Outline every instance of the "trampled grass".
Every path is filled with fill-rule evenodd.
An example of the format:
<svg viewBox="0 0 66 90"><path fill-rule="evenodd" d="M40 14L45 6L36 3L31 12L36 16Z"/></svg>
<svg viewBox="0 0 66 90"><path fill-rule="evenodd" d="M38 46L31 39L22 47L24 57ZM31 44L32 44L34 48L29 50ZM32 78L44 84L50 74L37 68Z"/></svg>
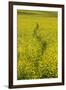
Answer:
<svg viewBox="0 0 66 90"><path fill-rule="evenodd" d="M17 62L18 62L17 65L17 76L18 80L25 79L35 79L50 78L54 78L58 77L58 36L57 38L58 30L58 25L57 27L58 23L57 12L53 12L35 11L18 10L17 13L17 18L18 22L17 20L18 32L17 30L18 34L17 40L18 38L17 45L17 55L18 53Z"/></svg>

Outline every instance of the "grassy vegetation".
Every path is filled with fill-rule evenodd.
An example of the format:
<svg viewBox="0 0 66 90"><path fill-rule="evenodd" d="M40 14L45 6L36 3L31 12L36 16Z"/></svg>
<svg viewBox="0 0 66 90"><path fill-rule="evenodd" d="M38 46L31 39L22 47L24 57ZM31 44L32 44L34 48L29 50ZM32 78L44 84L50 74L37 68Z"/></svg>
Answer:
<svg viewBox="0 0 66 90"><path fill-rule="evenodd" d="M18 24L17 22L18 29L18 33L17 52L18 56L17 59L18 57L17 63L18 61L17 66L17 78L18 80L25 79L35 79L50 78L54 78L58 77L58 65L57 67L58 61L58 39L57 35L58 31L58 27L57 24L58 26L57 20L58 20L57 16L57 12L35 11L18 10L17 12L17 16Z"/></svg>

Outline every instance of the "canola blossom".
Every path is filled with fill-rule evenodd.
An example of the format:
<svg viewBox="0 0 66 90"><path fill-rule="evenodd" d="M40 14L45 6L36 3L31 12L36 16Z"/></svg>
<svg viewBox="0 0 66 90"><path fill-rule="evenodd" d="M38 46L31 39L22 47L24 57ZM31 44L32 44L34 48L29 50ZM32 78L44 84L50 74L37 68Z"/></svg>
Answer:
<svg viewBox="0 0 66 90"><path fill-rule="evenodd" d="M58 20L57 16L58 18L57 12L40 11L33 11L27 10L29 11L23 10L18 10L17 13L17 24L18 28L17 33L17 56L18 54L17 59L17 78L18 80L31 79L35 79L52 78L57 78L58 76L58 34L57 36L58 32Z"/></svg>

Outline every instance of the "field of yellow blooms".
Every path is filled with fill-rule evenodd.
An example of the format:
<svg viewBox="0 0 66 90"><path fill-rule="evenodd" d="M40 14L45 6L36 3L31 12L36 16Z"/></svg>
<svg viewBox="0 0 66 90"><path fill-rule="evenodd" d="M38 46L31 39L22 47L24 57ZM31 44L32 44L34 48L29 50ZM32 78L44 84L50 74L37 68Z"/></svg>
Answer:
<svg viewBox="0 0 66 90"><path fill-rule="evenodd" d="M18 10L17 13L17 29L18 27L17 34L18 34L17 41L17 55L18 53L17 60L17 78L18 80L31 79L35 79L52 78L57 78L58 76L58 36L57 38L58 30L58 24L57 20L58 20L57 12L40 11L33 11L27 10L29 11L23 10Z"/></svg>

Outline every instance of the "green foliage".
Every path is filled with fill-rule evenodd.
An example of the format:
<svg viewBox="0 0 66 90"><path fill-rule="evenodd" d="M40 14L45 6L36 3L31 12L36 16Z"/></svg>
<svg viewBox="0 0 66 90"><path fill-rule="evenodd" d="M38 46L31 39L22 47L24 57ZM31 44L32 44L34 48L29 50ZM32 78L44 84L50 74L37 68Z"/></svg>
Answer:
<svg viewBox="0 0 66 90"><path fill-rule="evenodd" d="M49 13L51 14L47 16L49 17L46 17L46 13L47 14L45 11L45 18L44 15L42 17L41 15L42 12L37 12L39 13L40 13L39 17L36 15L32 16L32 14L30 15L24 14L26 13L22 14L18 13L18 35L17 52L18 56L17 59L18 57L17 63L18 61L17 66L17 77L19 80L24 79L32 79L49 78L54 78L58 77L58 65L57 67L58 61L58 49L57 32L57 12L55 16L54 13L50 12ZM33 11L32 11L30 12L33 13L38 13ZM19 10L18 10L19 12L21 11ZM24 10L23 11L24 13Z"/></svg>

